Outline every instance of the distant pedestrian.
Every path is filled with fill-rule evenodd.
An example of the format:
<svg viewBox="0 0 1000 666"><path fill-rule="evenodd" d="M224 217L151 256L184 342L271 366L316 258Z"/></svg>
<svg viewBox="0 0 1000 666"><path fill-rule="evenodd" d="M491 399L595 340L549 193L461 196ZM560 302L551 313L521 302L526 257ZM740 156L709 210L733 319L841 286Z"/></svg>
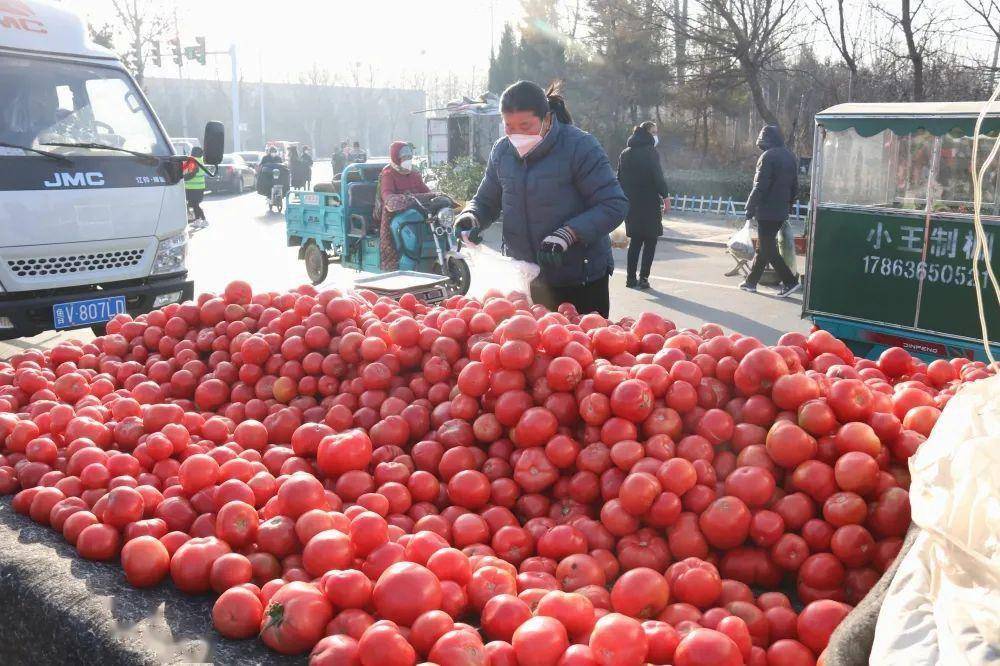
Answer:
<svg viewBox="0 0 1000 666"><path fill-rule="evenodd" d="M348 164L359 163L367 163L367 152L361 148L359 141L354 141L351 149L348 155Z"/></svg>
<svg viewBox="0 0 1000 666"><path fill-rule="evenodd" d="M305 176L302 159L296 146L289 146L287 153L288 157L288 163L290 174L291 187L294 189L302 189L305 184Z"/></svg>
<svg viewBox="0 0 1000 666"><path fill-rule="evenodd" d="M349 153L348 141L342 141L338 150L333 153L331 160L332 167L333 169L334 179L342 173L347 164L347 157Z"/></svg>
<svg viewBox="0 0 1000 666"><path fill-rule="evenodd" d="M659 155L655 148L658 143L658 131L655 122L647 121L635 127L632 135L628 140L626 149L621 153L618 171L618 179L629 201L629 209L625 220L626 232L630 240L627 256L627 271L626 286L630 288L649 289L650 285L648 280L659 236L663 233L662 219L663 201L668 195Z"/></svg>
<svg viewBox="0 0 1000 666"><path fill-rule="evenodd" d="M193 215L191 226L194 231L205 228L208 224L206 217L201 207L206 187L205 173L203 167L203 149L199 146L194 146L191 151L191 155L184 161L182 169L187 204Z"/></svg>
<svg viewBox="0 0 1000 666"><path fill-rule="evenodd" d="M746 219L756 218L758 231L758 250L746 281L740 285L741 290L756 292L758 283L768 264L772 265L782 282L778 296L786 297L801 290L801 283L782 258L777 248L776 237L789 216L790 209L796 199L798 187L798 168L796 156L786 147L779 126L769 125L762 128L756 144L763 152L757 163L753 187L746 205Z"/></svg>
<svg viewBox="0 0 1000 666"><path fill-rule="evenodd" d="M311 183L313 160L310 146L304 146L300 158L302 164L302 168L305 180L304 181L304 185L306 189L311 189Z"/></svg>

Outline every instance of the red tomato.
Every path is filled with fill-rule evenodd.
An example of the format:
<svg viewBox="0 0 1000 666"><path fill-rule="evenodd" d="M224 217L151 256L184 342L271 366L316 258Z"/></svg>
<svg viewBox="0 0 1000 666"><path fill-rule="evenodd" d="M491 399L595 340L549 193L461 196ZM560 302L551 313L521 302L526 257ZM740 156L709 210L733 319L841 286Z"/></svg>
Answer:
<svg viewBox="0 0 1000 666"><path fill-rule="evenodd" d="M191 594L196 594L206 592L210 589L210 577L212 566L216 560L223 555L230 552L229 546L224 542L214 537L192 538L179 547L170 559L170 571L173 582L181 591Z"/></svg>
<svg viewBox="0 0 1000 666"><path fill-rule="evenodd" d="M797 622L797 629L798 639L815 653L819 654L825 649L832 633L837 626L851 610L850 606L840 602L829 600L819 600L808 604L799 614Z"/></svg>
<svg viewBox="0 0 1000 666"><path fill-rule="evenodd" d="M97 560L111 560L118 554L121 539L118 531L111 526L98 523L84 527L76 538L76 547L81 556L88 559ZM88 515L80 513L75 515Z"/></svg>
<svg viewBox="0 0 1000 666"><path fill-rule="evenodd" d="M649 646L647 636L642 626L637 620L618 613L609 613L598 620L590 637L590 647L598 663L607 666L618 665L640 665L645 663Z"/></svg>
<svg viewBox="0 0 1000 666"><path fill-rule="evenodd" d="M529 619L520 625L514 633L511 641L519 666L555 666L569 646L569 641L566 628L556 619L544 616L537 616Z"/></svg>
<svg viewBox="0 0 1000 666"><path fill-rule="evenodd" d="M482 628L488 637L495 639L510 642L516 629L525 622L532 617L532 609L523 600L511 594L498 594L487 601L483 607L480 620Z"/></svg>
<svg viewBox="0 0 1000 666"><path fill-rule="evenodd" d="M237 640L254 637L260 630L264 615L264 609L263 604L259 596L248 589L243 587L233 587L223 592L215 601L212 611L212 618L215 629L226 638Z"/></svg>
<svg viewBox="0 0 1000 666"><path fill-rule="evenodd" d="M326 625L332 618L332 606L323 593L311 584L303 582L291 582L281 587L271 598L266 607L260 629L260 637L268 647L283 654L300 654L312 648L323 635Z"/></svg>
<svg viewBox="0 0 1000 666"><path fill-rule="evenodd" d="M681 639L674 654L673 666L741 666L744 662L737 645L725 634L709 629L694 629Z"/></svg>
<svg viewBox="0 0 1000 666"><path fill-rule="evenodd" d="M169 571L170 561L170 555L163 543L153 536L144 535L132 539L125 544L121 551L121 563L127 579L130 584L136 587L149 587L157 584L164 579Z"/></svg>
<svg viewBox="0 0 1000 666"><path fill-rule="evenodd" d="M645 568L637 568L626 572L616 582L611 591L611 600L614 610L619 613L633 617L648 619L655 618L668 605L670 598L670 587L665 577L653 569Z"/></svg>
<svg viewBox="0 0 1000 666"><path fill-rule="evenodd" d="M388 567L379 577L373 588L373 604L379 616L408 627L417 617L426 612L441 609L442 595L441 584L435 575L423 566L410 562L399 562Z"/></svg>

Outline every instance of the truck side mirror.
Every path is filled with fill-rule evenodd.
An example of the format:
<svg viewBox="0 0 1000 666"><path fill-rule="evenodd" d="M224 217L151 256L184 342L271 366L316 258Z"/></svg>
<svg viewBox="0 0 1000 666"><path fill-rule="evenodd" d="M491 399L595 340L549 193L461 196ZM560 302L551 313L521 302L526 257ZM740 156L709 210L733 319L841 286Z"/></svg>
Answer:
<svg viewBox="0 0 1000 666"><path fill-rule="evenodd" d="M209 121L205 127L203 144L204 148L203 162L212 165L218 165L222 160L224 151L225 135L224 125L218 121Z"/></svg>

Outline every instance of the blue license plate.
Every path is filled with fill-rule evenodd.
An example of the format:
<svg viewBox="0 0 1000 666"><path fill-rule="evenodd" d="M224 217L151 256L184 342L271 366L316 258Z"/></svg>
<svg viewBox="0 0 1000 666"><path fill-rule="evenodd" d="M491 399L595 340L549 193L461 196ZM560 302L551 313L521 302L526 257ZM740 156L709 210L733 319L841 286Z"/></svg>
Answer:
<svg viewBox="0 0 1000 666"><path fill-rule="evenodd" d="M126 312L126 301L124 296L113 296L103 298L57 304L53 305L53 322L56 329L67 328L104 322L108 321L116 315Z"/></svg>

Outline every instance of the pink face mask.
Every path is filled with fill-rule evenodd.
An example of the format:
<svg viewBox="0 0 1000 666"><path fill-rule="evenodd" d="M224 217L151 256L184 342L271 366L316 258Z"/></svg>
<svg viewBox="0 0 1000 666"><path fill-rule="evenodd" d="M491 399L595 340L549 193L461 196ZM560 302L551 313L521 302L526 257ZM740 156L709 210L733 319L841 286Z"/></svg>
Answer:
<svg viewBox="0 0 1000 666"><path fill-rule="evenodd" d="M509 134L508 138L517 151L519 155L523 158L533 150L543 139L543 135Z"/></svg>

